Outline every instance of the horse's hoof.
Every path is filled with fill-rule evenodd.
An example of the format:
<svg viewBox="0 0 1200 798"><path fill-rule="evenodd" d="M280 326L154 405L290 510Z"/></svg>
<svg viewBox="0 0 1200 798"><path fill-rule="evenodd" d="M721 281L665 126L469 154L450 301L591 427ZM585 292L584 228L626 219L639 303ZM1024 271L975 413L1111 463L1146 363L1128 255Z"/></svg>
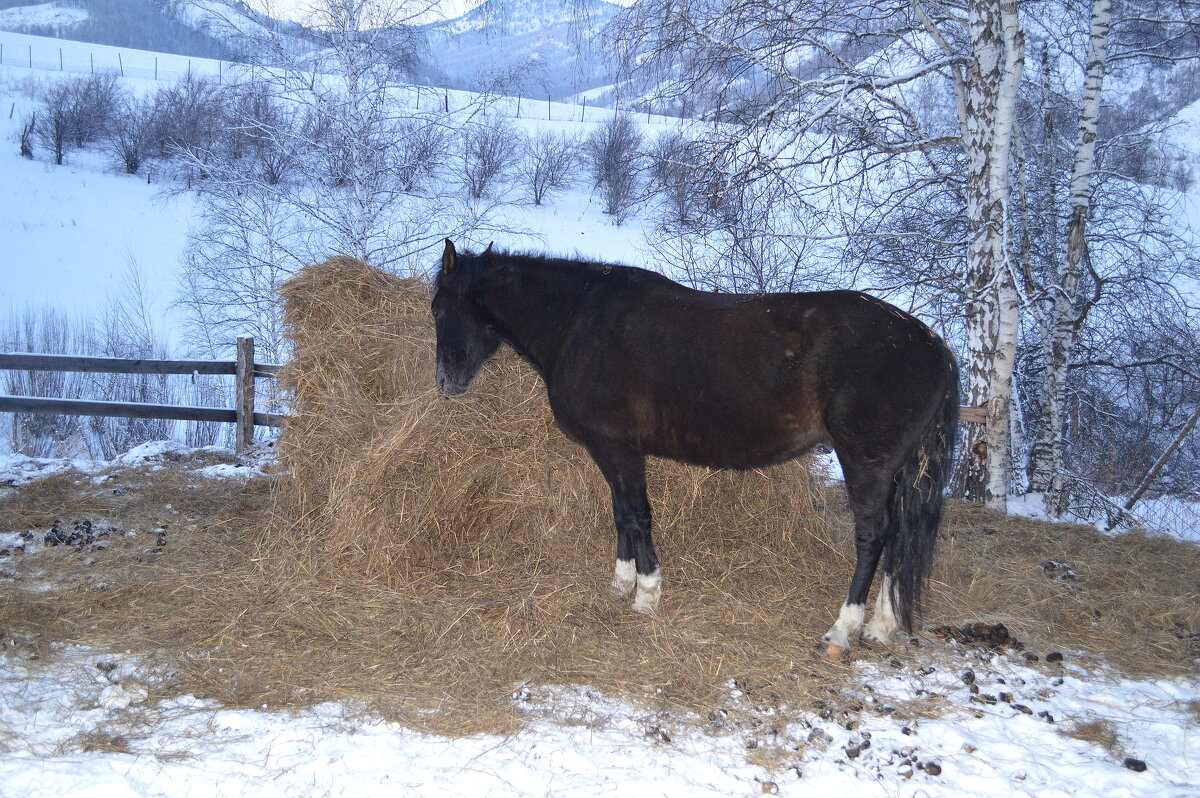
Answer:
<svg viewBox="0 0 1200 798"><path fill-rule="evenodd" d="M631 606L634 612L646 615L658 615L659 602L657 597L650 598L640 593Z"/></svg>
<svg viewBox="0 0 1200 798"><path fill-rule="evenodd" d="M631 581L627 582L619 582L614 580L609 586L608 591L611 596L620 599L626 598L633 594L635 587L635 582Z"/></svg>
<svg viewBox="0 0 1200 798"><path fill-rule="evenodd" d="M826 658L835 661L840 660L846 652L846 648L836 643L828 643L824 649L824 654Z"/></svg>

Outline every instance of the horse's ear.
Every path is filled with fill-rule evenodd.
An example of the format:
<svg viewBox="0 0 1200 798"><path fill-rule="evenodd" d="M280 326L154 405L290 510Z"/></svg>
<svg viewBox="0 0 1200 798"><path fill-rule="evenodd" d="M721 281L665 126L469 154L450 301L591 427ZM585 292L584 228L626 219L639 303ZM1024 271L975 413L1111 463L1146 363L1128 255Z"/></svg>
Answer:
<svg viewBox="0 0 1200 798"><path fill-rule="evenodd" d="M492 253L492 250L494 242L490 242L489 244L482 254L486 255Z"/></svg>
<svg viewBox="0 0 1200 798"><path fill-rule="evenodd" d="M442 256L442 272L449 272L453 270L457 262L457 254L454 245L450 239L446 237L445 242L445 247Z"/></svg>

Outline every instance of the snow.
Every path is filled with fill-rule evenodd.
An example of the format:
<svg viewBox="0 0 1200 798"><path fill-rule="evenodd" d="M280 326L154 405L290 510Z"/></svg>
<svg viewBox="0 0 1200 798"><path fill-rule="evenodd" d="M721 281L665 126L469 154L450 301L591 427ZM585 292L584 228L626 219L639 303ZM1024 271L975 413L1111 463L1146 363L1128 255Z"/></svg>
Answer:
<svg viewBox="0 0 1200 798"><path fill-rule="evenodd" d="M0 451L0 497L6 487L20 487L40 478L72 470L91 476L93 484L101 484L109 478L107 472L115 468L143 468L149 470L159 470L166 467L189 469L203 478L242 480L267 473L275 465L274 450L262 447L251 455L244 457L235 457L232 452L217 446L190 448L176 441L151 441L139 445L109 461L93 460L86 458L35 458L8 451ZM237 462L212 463L212 459L229 459Z"/></svg>
<svg viewBox="0 0 1200 798"><path fill-rule="evenodd" d="M149 688L169 674L132 655L61 645L34 656L17 641L0 658L0 729L6 754L0 758L0 795L41 796L353 795L482 796L606 795L752 796L775 788L780 795L933 796L1057 795L1180 796L1200 794L1200 735L1191 709L1200 692L1197 680L1135 680L1071 665L1033 668L997 655L973 666L982 693L1012 692L1011 703L974 704L957 667L897 669L871 662L856 666L855 678L877 703L941 694L950 708L943 717L906 722L867 712L854 730L812 714L784 727L772 742L783 765L771 770L747 760L748 734L720 730L698 717L669 716L578 686L517 690L513 699L530 719L520 731L508 736L482 734L456 739L414 731L341 704L329 703L298 711L230 709L186 695L148 702ZM1072 723L1106 722L1117 736L1120 759L1097 745L1062 734ZM1122 764L1127 756L1146 762L1144 773Z"/></svg>
<svg viewBox="0 0 1200 798"><path fill-rule="evenodd" d="M1118 528L1110 533L1117 534L1132 526L1140 527L1181 540L1200 544L1200 502L1190 501L1174 496L1142 497ZM1085 512L1078 510L1069 510L1062 519L1053 519L1046 510L1042 493L1028 493L1023 495L1009 497L1008 512L1012 515L1046 521L1061 520L1065 522L1091 525L1103 532L1111 532L1108 528L1110 516L1115 515L1124 504L1125 497L1108 497L1106 512Z"/></svg>
<svg viewBox="0 0 1200 798"><path fill-rule="evenodd" d="M191 197L162 198L157 185L147 185L145 178L104 173L95 155L72 153L63 167L14 157L0 157L0 181L6 188L0 195L0 239L8 243L0 257L5 276L0 282L0 308L52 306L80 316L97 306L132 267L141 272L145 277L151 307L158 318L166 317L175 293L176 271L186 243L186 232L193 208Z"/></svg>
<svg viewBox="0 0 1200 798"><path fill-rule="evenodd" d="M19 6L0 10L0 28L19 29L37 26L59 28L70 27L86 20L89 16L86 10L62 5L58 3L44 3L35 5Z"/></svg>

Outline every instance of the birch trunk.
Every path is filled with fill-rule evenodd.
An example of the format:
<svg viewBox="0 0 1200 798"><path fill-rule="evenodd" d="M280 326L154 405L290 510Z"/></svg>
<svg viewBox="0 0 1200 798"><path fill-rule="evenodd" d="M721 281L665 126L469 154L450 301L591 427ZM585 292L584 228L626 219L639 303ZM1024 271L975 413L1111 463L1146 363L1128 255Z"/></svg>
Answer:
<svg viewBox="0 0 1200 798"><path fill-rule="evenodd" d="M968 404L986 407L986 424L971 426L963 484L966 496L995 509L1006 510L1009 490L1011 454L1009 412L1018 325L1019 306L1008 244L1011 148L1016 122L1015 106L1024 64L1024 37L1021 30L1016 0L972 0L967 13L972 50L962 111L963 146L969 162L966 205L969 239L967 261Z"/></svg>
<svg viewBox="0 0 1200 798"><path fill-rule="evenodd" d="M1085 315L1079 310L1079 288L1082 278L1087 220L1090 204L1090 179L1094 166L1098 122L1106 65L1108 39L1112 24L1112 0L1095 0L1092 7L1088 61L1070 187L1070 211L1059 283L1055 288L1050 323L1044 333L1043 349L1046 362L1043 390L1044 402L1038 437L1032 453L1030 490L1045 494L1045 508L1054 517L1061 515L1063 489L1062 456L1064 399L1069 361Z"/></svg>

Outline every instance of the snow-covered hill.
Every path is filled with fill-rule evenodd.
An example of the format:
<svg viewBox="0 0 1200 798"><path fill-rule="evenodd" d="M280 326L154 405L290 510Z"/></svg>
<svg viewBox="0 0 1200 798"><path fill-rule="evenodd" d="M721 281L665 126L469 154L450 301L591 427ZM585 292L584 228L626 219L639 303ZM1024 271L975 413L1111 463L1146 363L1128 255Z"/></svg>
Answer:
<svg viewBox="0 0 1200 798"><path fill-rule="evenodd" d="M455 19L426 28L432 77L462 88L484 89L491 77L505 73L516 76L510 85L525 96L558 98L612 82L604 54L597 46L602 29L621 8L604 0L582 0L573 3L562 0L490 0Z"/></svg>
<svg viewBox="0 0 1200 798"><path fill-rule="evenodd" d="M55 31L56 35L61 35L88 19L88 12L80 8L55 2L34 5L10 7L0 10L0 29L21 32L33 32L47 30Z"/></svg>
<svg viewBox="0 0 1200 798"><path fill-rule="evenodd" d="M54 0L50 2L16 5L0 10L0 30L12 31L112 46L136 48L200 57L228 58L238 53L236 43L226 37L211 35L200 26L189 22L189 3L178 4L148 0Z"/></svg>

